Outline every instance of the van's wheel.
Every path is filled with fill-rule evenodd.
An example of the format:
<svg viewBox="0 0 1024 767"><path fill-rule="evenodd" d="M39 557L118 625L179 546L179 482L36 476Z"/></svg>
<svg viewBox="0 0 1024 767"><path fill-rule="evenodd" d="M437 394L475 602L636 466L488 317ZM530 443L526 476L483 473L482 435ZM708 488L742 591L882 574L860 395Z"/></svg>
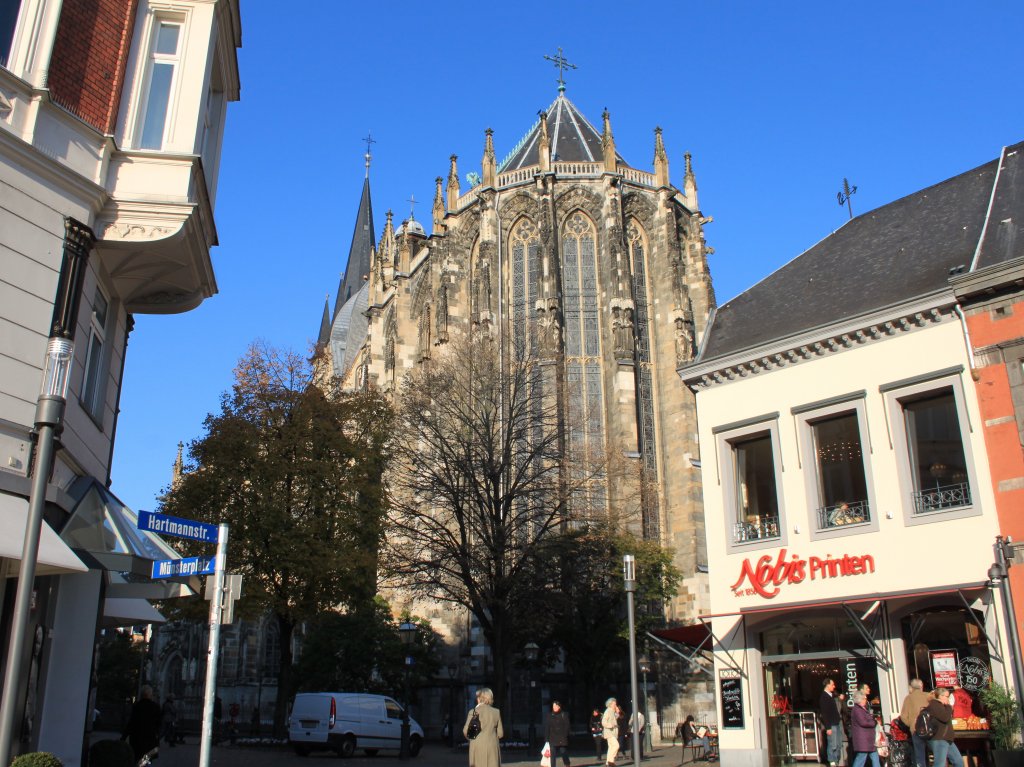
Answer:
<svg viewBox="0 0 1024 767"><path fill-rule="evenodd" d="M367 757L375 757L378 753L378 749L374 748L369 748L367 749L363 749L364 753Z"/></svg>
<svg viewBox="0 0 1024 767"><path fill-rule="evenodd" d="M418 755L422 747L422 739L418 736L412 736L410 740L409 748L410 756L414 757Z"/></svg>
<svg viewBox="0 0 1024 767"><path fill-rule="evenodd" d="M338 755L343 758L350 758L354 755L356 748L356 739L352 734L344 736L337 750Z"/></svg>
<svg viewBox="0 0 1024 767"><path fill-rule="evenodd" d="M297 745L293 745L293 749L296 754L301 757L307 757L310 752L308 748L303 746Z"/></svg>

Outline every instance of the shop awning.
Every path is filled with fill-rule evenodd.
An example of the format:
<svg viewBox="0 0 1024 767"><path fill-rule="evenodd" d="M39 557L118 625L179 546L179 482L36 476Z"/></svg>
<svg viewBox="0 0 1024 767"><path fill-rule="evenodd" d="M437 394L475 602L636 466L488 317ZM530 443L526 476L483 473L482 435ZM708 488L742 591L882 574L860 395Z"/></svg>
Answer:
<svg viewBox="0 0 1024 767"><path fill-rule="evenodd" d="M105 598L103 608L102 625L107 628L111 628L141 624L162 623L167 622L163 615L144 599L128 598Z"/></svg>
<svg viewBox="0 0 1024 767"><path fill-rule="evenodd" d="M693 647L703 647L711 635L708 625L704 623L696 623L689 625L656 630L651 632L654 636Z"/></svg>
<svg viewBox="0 0 1024 767"><path fill-rule="evenodd" d="M21 563L26 521L28 514L28 500L7 494L0 494L0 558ZM54 530L43 520L37 556L36 575L51 575L88 572L88 568L60 538ZM6 577L18 577L18 564L6 567Z"/></svg>

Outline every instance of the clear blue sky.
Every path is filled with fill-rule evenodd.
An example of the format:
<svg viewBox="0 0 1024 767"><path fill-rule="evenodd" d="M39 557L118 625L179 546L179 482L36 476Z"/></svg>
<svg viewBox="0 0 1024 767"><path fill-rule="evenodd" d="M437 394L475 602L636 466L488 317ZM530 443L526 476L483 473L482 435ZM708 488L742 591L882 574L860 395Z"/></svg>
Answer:
<svg viewBox="0 0 1024 767"><path fill-rule="evenodd" d="M230 105L215 213L220 243L212 252L220 293L183 316L139 316L129 344L111 488L133 509L150 509L169 480L178 442L194 440L230 385L234 364L254 339L302 351L316 338L326 295L332 303L345 262L364 173L362 136L374 136L371 185L377 235L390 207L399 221L408 215L410 195L428 231L435 176L447 176L449 154L458 154L460 175L480 170L484 130L491 126L500 161L557 95L556 70L542 57L561 48L578 69L567 74L567 95L599 128L602 108L609 108L618 151L634 167L653 170L653 127L663 127L673 183L681 187L684 151L692 152L702 211L715 219L706 230L718 300L727 301L840 226L848 215L835 198L845 176L859 188L852 201L856 215L996 158L1002 146L1024 139L1023 57L1020 44L1022 6L1013 2L605 2L414 2L362 3L316 0L291 9L263 0L242 0L241 101Z"/></svg>

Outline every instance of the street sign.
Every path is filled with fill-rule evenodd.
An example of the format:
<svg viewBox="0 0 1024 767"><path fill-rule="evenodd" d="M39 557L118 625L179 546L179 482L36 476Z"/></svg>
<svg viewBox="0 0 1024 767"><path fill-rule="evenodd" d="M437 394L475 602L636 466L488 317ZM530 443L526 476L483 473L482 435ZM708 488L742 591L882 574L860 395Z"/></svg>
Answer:
<svg viewBox="0 0 1024 767"><path fill-rule="evenodd" d="M206 556L169 560L153 561L151 578L166 578L171 577L214 574L215 568L215 558Z"/></svg>
<svg viewBox="0 0 1024 767"><path fill-rule="evenodd" d="M146 511L139 511L138 520L139 529L157 533L193 539L209 543L218 543L218 526Z"/></svg>

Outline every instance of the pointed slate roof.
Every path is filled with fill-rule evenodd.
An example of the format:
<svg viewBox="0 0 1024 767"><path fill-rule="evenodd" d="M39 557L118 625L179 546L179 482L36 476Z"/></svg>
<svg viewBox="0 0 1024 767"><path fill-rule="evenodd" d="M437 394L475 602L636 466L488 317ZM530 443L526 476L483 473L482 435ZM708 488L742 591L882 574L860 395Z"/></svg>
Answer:
<svg viewBox="0 0 1024 767"><path fill-rule="evenodd" d="M601 162L603 158L601 134L594 126L563 93L559 94L547 110L552 160L566 162ZM538 119L524 137L499 166L498 172L514 170L539 164L539 152L540 120ZM630 167L617 152L618 163Z"/></svg>
<svg viewBox="0 0 1024 767"><path fill-rule="evenodd" d="M334 309L335 317L343 305L358 292L359 288L367 281L370 269L370 253L376 246L372 213L369 178L368 171L364 182L350 247L347 265L339 287Z"/></svg>
<svg viewBox="0 0 1024 767"><path fill-rule="evenodd" d="M325 300L321 324L318 336L318 345L322 345L329 339L331 331L331 315L328 300Z"/></svg>
<svg viewBox="0 0 1024 767"><path fill-rule="evenodd" d="M1024 220L1024 142L1007 148L1000 158L858 216L760 282L716 310L697 363L730 356L801 333L902 304L949 288L951 275L1008 261L1024 254L1024 236L1016 236Z"/></svg>

